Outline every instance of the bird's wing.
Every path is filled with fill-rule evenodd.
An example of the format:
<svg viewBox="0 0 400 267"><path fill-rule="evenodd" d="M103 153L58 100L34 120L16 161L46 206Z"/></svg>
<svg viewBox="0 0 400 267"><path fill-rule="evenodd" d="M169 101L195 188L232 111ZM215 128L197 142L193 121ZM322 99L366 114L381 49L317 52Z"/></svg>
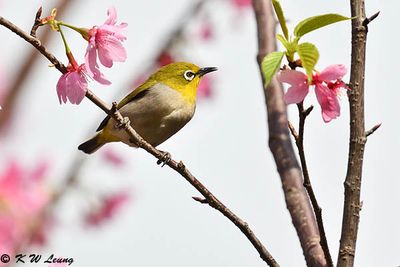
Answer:
<svg viewBox="0 0 400 267"><path fill-rule="evenodd" d="M130 102L135 101L143 97L147 94L148 90L146 90L150 88L153 86L158 82L154 80L152 81L147 80L146 82L145 82L130 93L125 97L118 103L117 108L118 109L122 108L125 105ZM103 129L107 124L110 118L110 116L106 116L108 117L105 117L96 130L96 132L97 132Z"/></svg>
<svg viewBox="0 0 400 267"><path fill-rule="evenodd" d="M158 81L154 80L151 81L148 80L145 82L130 93L125 97L118 103L117 108L119 109L128 103L132 101L134 101L141 97L145 96L142 94L141 93L154 86L157 82Z"/></svg>

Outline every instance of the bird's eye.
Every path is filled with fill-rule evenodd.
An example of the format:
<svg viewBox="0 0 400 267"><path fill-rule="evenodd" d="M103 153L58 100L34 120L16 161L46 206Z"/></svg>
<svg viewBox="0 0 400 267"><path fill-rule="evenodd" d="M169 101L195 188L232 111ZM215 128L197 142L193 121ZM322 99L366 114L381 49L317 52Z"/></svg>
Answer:
<svg viewBox="0 0 400 267"><path fill-rule="evenodd" d="M188 81L194 80L192 79L196 76L195 75L191 70L186 70L184 73L184 78Z"/></svg>

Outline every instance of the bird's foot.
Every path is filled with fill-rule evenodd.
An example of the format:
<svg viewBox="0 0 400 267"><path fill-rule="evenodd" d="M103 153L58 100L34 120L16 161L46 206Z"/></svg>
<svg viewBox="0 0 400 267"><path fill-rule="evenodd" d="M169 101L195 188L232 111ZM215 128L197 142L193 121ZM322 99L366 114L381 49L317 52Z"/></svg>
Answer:
<svg viewBox="0 0 400 267"><path fill-rule="evenodd" d="M157 163L158 165L162 164L161 167L162 167L168 163L170 160L171 162L171 154L169 152L159 151L163 154L162 158L158 159Z"/></svg>
<svg viewBox="0 0 400 267"><path fill-rule="evenodd" d="M123 121L120 123L115 124L115 129L121 129L125 128L125 126L130 124L130 119L127 117L123 117Z"/></svg>

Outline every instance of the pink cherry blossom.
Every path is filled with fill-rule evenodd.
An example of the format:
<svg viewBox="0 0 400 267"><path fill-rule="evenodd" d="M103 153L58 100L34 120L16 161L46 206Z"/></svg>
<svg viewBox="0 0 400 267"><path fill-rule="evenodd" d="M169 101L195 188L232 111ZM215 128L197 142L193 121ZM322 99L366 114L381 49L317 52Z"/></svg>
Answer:
<svg viewBox="0 0 400 267"><path fill-rule="evenodd" d="M91 226L96 226L106 221L113 217L128 200L129 199L129 195L125 192L120 192L113 195L105 197L102 201L101 205L96 209L90 211L90 212L86 217L86 223Z"/></svg>
<svg viewBox="0 0 400 267"><path fill-rule="evenodd" d="M94 73L89 72L85 64L78 65L73 56L70 50L67 54L69 61L67 69L68 71L61 76L58 82L56 87L59 100L60 104L65 103L69 100L73 104L79 104L85 96L88 86L87 77L90 77L102 84L108 85L110 82L104 78L103 74L99 71Z"/></svg>
<svg viewBox="0 0 400 267"><path fill-rule="evenodd" d="M85 57L88 68L89 75L96 76L100 73L97 61L97 57L102 65L109 68L113 66L113 62L124 62L127 57L125 48L122 46L122 42L126 40L125 31L127 24L123 23L117 25L117 14L114 7L109 8L107 13L108 17L104 24L100 26L95 26L88 31L88 40L89 42Z"/></svg>
<svg viewBox="0 0 400 267"><path fill-rule="evenodd" d="M338 99L338 94L340 93L340 89L348 89L345 83L341 80L347 71L346 66L339 64L329 66L320 72L314 74L311 85L314 85L317 99L321 107L322 116L325 123L337 118L340 114L340 107ZM284 99L287 104L298 103L302 102L308 93L309 91L309 86L307 78L307 75L302 72L293 70L282 70L278 76L279 81L290 85L284 97Z"/></svg>
<svg viewBox="0 0 400 267"><path fill-rule="evenodd" d="M42 163L32 172L24 170L18 162L11 162L7 167L4 173L0 174L0 243L4 252L13 253L15 248L27 241L34 243L40 240L39 244L43 244L45 240L45 233L42 228L45 227L46 222L38 227L36 233L31 233L32 229L38 221L48 204L50 199L49 194L44 190L43 183L40 182L44 174L43 170L47 168L47 163Z"/></svg>
<svg viewBox="0 0 400 267"><path fill-rule="evenodd" d="M68 68L68 72L62 75L59 80L56 87L59 100L60 104L67 102L67 98L72 104L79 104L85 96L88 86L87 79L85 75L86 68L84 63L77 68L73 67Z"/></svg>
<svg viewBox="0 0 400 267"><path fill-rule="evenodd" d="M124 159L121 154L118 154L117 152L110 148L109 148L102 150L104 151L102 155L103 155L104 160L106 160L106 162L110 163L115 166L119 167L123 165L124 165L125 162Z"/></svg>

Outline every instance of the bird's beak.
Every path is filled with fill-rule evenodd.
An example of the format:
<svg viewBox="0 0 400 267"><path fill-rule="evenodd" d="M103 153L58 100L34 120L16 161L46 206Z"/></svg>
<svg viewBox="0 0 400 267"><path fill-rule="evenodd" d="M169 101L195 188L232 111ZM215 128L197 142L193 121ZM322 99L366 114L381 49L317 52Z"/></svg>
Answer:
<svg viewBox="0 0 400 267"><path fill-rule="evenodd" d="M218 70L216 67L204 67L206 68L201 68L197 73L197 75L201 76L200 77L208 73Z"/></svg>

